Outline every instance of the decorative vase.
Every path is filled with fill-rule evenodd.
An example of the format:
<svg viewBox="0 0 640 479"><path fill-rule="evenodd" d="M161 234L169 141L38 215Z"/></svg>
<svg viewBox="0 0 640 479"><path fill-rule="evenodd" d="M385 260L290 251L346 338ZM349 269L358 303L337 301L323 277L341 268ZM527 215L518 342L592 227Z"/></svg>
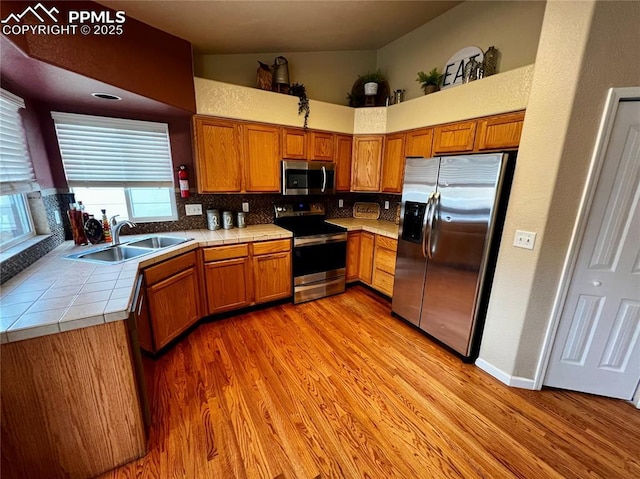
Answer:
<svg viewBox="0 0 640 479"><path fill-rule="evenodd" d="M439 91L440 89L438 85L427 85L423 87L424 93L426 95Z"/></svg>
<svg viewBox="0 0 640 479"><path fill-rule="evenodd" d="M364 84L364 92L366 96L373 96L377 95L378 89L378 83L374 82L369 82Z"/></svg>

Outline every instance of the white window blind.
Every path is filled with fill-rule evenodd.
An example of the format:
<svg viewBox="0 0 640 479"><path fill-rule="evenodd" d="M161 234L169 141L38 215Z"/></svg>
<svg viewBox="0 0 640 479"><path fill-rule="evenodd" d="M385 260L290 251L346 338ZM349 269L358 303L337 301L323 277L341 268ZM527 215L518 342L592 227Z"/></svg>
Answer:
<svg viewBox="0 0 640 479"><path fill-rule="evenodd" d="M25 108L24 100L0 88L0 194L7 195L40 190L36 180L26 140L26 136L21 117L20 110Z"/></svg>
<svg viewBox="0 0 640 479"><path fill-rule="evenodd" d="M130 120L64 113L52 112L67 181L70 187L173 187L173 173L168 130L168 124L134 120Z"/></svg>

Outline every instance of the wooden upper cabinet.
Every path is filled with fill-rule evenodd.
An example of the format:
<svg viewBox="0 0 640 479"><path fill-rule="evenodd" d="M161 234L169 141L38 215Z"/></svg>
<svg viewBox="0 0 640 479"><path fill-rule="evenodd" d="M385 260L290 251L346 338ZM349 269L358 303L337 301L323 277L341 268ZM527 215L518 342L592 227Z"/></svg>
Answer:
<svg viewBox="0 0 640 479"><path fill-rule="evenodd" d="M387 135L385 139L384 151L382 165L382 176L381 191L388 193L402 193L402 188L404 171L405 151L405 133L399 133L397 134Z"/></svg>
<svg viewBox="0 0 640 479"><path fill-rule="evenodd" d="M364 136L354 136L353 143L351 186L351 190L358 192L374 191L376 192L380 190L381 169L381 165L384 135L362 135Z"/></svg>
<svg viewBox="0 0 640 479"><path fill-rule="evenodd" d="M410 131L406 133L405 157L421 157L428 158L432 156L433 128L425 128L422 129Z"/></svg>
<svg viewBox="0 0 640 479"><path fill-rule="evenodd" d="M280 127L261 124L244 124L242 128L245 178L245 192L280 192L280 163L281 159L280 148Z"/></svg>
<svg viewBox="0 0 640 479"><path fill-rule="evenodd" d="M194 117L194 131L195 135L197 188L199 193L238 192L242 191L242 167L240 145L240 123L233 121L202 117Z"/></svg>
<svg viewBox="0 0 640 479"><path fill-rule="evenodd" d="M282 157L286 159L292 159L305 160L307 157L307 136L305 130L297 128L282 128Z"/></svg>
<svg viewBox="0 0 640 479"><path fill-rule="evenodd" d="M523 125L525 112L517 112L478 120L478 125L476 145L476 150L481 151L518 148Z"/></svg>
<svg viewBox="0 0 640 479"><path fill-rule="evenodd" d="M468 121L434 127L433 154L441 154L473 151L476 129L476 121Z"/></svg>
<svg viewBox="0 0 640 479"><path fill-rule="evenodd" d="M335 135L331 133L314 131L309 131L308 134L308 160L328 161L333 162L334 160L334 151Z"/></svg>
<svg viewBox="0 0 640 479"><path fill-rule="evenodd" d="M336 191L350 191L351 183L351 165L352 151L353 137L349 135L336 135L335 142L335 173L336 177L335 182L335 187Z"/></svg>

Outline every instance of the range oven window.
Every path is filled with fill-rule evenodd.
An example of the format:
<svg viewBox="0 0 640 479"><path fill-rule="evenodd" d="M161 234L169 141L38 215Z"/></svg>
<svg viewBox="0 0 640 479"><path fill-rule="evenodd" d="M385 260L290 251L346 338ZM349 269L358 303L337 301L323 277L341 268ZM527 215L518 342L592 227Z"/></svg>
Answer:
<svg viewBox="0 0 640 479"><path fill-rule="evenodd" d="M296 277L322 272L330 271L346 267L346 241L340 241L338 242L298 246L294 246L293 251L294 258L292 262L293 264L293 276Z"/></svg>

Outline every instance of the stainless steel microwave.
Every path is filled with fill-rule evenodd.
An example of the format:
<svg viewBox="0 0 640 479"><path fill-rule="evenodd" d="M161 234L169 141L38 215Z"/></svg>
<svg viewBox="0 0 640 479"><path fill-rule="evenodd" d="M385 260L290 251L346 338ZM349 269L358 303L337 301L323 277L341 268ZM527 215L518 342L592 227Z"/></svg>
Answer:
<svg viewBox="0 0 640 479"><path fill-rule="evenodd" d="M307 161L294 161L284 160L282 163L282 195L304 195L331 194L335 193L335 164L330 162Z"/></svg>

